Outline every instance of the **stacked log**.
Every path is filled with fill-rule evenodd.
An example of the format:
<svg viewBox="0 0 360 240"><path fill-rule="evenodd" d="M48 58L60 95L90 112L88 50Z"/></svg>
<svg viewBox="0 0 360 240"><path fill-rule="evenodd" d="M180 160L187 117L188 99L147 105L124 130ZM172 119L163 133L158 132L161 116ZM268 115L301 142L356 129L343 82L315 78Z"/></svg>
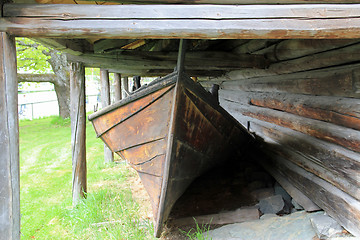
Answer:
<svg viewBox="0 0 360 240"><path fill-rule="evenodd" d="M264 70L247 69L231 72L225 76L214 79L210 82L221 83L219 92L220 104L233 115L236 119L263 140L263 150L272 160L261 162L274 177L281 180L283 184L294 186L293 194L303 194L324 210L355 236L360 236L360 99L360 63L359 45L357 40L283 40L253 53L258 54L265 54L274 63ZM291 46L302 46L293 50Z"/></svg>

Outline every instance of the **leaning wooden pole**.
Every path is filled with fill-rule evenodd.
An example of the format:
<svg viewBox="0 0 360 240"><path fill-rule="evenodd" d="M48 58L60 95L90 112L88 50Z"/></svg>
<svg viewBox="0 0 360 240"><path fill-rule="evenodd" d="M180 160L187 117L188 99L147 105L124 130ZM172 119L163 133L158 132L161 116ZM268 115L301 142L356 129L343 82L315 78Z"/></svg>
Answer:
<svg viewBox="0 0 360 240"><path fill-rule="evenodd" d="M15 240L20 238L20 202L19 157L19 136L18 113L18 85L17 78L16 55L16 51L14 38L5 33L0 33L0 108L0 193L0 239Z"/></svg>
<svg viewBox="0 0 360 240"><path fill-rule="evenodd" d="M117 73L114 73L114 89L115 101L120 101L122 99L121 78L121 74Z"/></svg>
<svg viewBox="0 0 360 240"><path fill-rule="evenodd" d="M101 90L101 100L102 106L103 108L109 105L110 105L110 88L109 77L109 73L107 70L101 69L100 70ZM104 159L105 163L109 163L114 161L114 157L112 152L104 143Z"/></svg>
<svg viewBox="0 0 360 240"><path fill-rule="evenodd" d="M70 87L71 109L71 127L72 135L71 134L72 151L73 182L72 197L73 195L73 205L76 205L81 197L85 197L85 194L87 190L86 171L87 173L86 166L86 114L85 91L85 66L81 63L70 63Z"/></svg>

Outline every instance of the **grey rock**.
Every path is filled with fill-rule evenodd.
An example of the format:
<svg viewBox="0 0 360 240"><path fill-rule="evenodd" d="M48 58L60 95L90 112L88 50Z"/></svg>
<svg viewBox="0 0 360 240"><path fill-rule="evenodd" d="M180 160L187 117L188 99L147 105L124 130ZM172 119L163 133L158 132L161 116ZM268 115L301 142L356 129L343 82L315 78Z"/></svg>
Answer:
<svg viewBox="0 0 360 240"><path fill-rule="evenodd" d="M310 218L311 223L319 239L326 239L334 237L339 236L341 235L343 230L341 226L333 219L329 216L328 215L320 214L321 215L316 215Z"/></svg>
<svg viewBox="0 0 360 240"><path fill-rule="evenodd" d="M278 215L274 214L265 214L261 216L260 219L262 220L271 219L269 218L280 217Z"/></svg>
<svg viewBox="0 0 360 240"><path fill-rule="evenodd" d="M291 202L292 204L296 210L304 210L304 208L300 205L299 205L293 198Z"/></svg>
<svg viewBox="0 0 360 240"><path fill-rule="evenodd" d="M281 185L277 182L276 182L274 186L275 195L281 195L286 202L291 203L291 197Z"/></svg>
<svg viewBox="0 0 360 240"><path fill-rule="evenodd" d="M269 196L274 196L275 194L274 189L272 188L263 188L255 190L250 193L255 199L260 200L264 198L271 197Z"/></svg>
<svg viewBox="0 0 360 240"><path fill-rule="evenodd" d="M262 199L261 199L259 203L259 209L263 214L270 213L275 214L280 212L284 209L285 205L284 201L281 195L277 195Z"/></svg>
<svg viewBox="0 0 360 240"><path fill-rule="evenodd" d="M312 240L316 235L316 234L310 223L310 217L318 215L320 213L309 213L302 211L293 214L275 218L271 218L227 225L205 233L203 235L209 237L205 239L220 240L290 240Z"/></svg>

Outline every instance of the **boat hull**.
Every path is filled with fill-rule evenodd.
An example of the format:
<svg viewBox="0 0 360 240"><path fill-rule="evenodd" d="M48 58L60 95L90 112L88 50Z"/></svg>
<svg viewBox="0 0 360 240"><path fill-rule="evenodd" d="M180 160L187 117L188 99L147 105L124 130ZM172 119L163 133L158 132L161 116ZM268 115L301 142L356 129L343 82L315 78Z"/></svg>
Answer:
<svg viewBox="0 0 360 240"><path fill-rule="evenodd" d="M164 78L161 82L152 85L145 91L140 91L136 93L127 100L122 101L89 117L92 122L98 136L107 144L110 149L118 154L128 162L138 173L150 197L154 216L155 234L158 238L161 233L163 224L167 219L172 208L176 201L184 192L194 179L209 169L226 160L228 154L243 148L252 139L246 130L224 110L220 107L215 99L198 84L194 82L184 74L175 73Z"/></svg>

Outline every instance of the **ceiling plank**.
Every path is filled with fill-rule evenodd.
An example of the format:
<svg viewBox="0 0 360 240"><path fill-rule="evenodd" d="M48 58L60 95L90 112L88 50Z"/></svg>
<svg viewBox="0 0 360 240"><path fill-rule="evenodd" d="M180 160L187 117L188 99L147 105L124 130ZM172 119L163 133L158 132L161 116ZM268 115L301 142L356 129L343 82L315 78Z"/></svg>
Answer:
<svg viewBox="0 0 360 240"><path fill-rule="evenodd" d="M104 38L141 39L152 38L156 39L165 38L214 39L254 39L327 38L331 39L342 38L360 38L360 5L286 5L280 6L266 5L254 6L172 5L151 5L150 10L148 5L95 6L91 5L80 6L76 5L27 5L5 4L4 11L5 17L0 19L0 31L5 31L18 36L34 37L81 38L99 37Z"/></svg>

